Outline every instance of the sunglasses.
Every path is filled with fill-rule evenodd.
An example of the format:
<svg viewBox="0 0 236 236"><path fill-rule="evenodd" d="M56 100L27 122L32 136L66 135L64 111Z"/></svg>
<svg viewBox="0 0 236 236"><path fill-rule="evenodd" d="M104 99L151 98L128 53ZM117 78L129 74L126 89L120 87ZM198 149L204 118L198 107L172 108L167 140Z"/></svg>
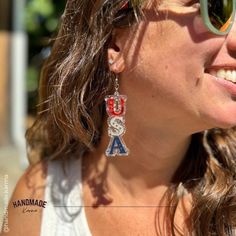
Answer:
<svg viewBox="0 0 236 236"><path fill-rule="evenodd" d="M193 1L196 2L200 2L200 9L202 17L207 28L213 33L219 35L224 35L228 34L233 24L235 15L236 5L236 0L200 0L198 1ZM131 11L132 9L132 5L130 0L124 4L121 8L122 11ZM134 0L134 2L140 2L140 0Z"/></svg>
<svg viewBox="0 0 236 236"><path fill-rule="evenodd" d="M234 0L200 0L200 9L202 17L207 28L213 33L219 35L224 35L228 34L233 24L235 15L236 1Z"/></svg>

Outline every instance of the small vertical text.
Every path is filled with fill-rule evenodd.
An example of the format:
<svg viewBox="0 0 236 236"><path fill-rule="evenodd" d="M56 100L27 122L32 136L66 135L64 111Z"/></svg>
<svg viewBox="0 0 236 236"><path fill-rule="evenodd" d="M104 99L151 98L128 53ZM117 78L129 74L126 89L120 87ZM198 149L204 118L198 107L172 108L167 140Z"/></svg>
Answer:
<svg viewBox="0 0 236 236"><path fill-rule="evenodd" d="M8 223L8 209L9 193L9 177L6 173L4 176L3 174L3 208L4 212L3 219L3 227L2 225L3 232L8 233L10 231Z"/></svg>

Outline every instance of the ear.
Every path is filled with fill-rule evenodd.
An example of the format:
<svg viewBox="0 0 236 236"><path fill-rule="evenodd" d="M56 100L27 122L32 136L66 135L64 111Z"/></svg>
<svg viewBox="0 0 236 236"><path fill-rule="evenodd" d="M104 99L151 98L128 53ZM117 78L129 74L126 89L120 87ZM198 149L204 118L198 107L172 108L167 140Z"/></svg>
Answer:
<svg viewBox="0 0 236 236"><path fill-rule="evenodd" d="M124 55L122 51L121 42L120 44L119 40L115 40L119 37L116 37L114 34L113 37L108 49L108 60L110 72L111 71L117 74L118 74L124 71L125 68Z"/></svg>

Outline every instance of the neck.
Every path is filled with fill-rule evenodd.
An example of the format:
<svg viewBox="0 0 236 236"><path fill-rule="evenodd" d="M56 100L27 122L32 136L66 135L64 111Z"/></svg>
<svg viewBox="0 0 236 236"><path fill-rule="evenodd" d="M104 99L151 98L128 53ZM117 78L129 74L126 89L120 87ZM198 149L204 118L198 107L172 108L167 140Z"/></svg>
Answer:
<svg viewBox="0 0 236 236"><path fill-rule="evenodd" d="M156 201L157 194L164 193L170 183L173 176L179 166L185 155L189 146L191 140L191 136L185 136L180 134L175 130L171 130L170 126L164 129L162 124L159 121L160 126L154 128L154 126L149 127L141 124L145 124L145 122L135 123L135 119L130 119L127 116L126 123L127 131L123 137L126 144L130 151L130 155L121 157L117 156L113 157L106 157L104 153L109 142L109 138L107 134L107 126L105 126L100 145L92 155L92 157L98 160L100 166L106 166L106 178L111 192L119 193L124 196L143 200L146 195L150 198L143 201L151 202L150 196L153 196L153 201Z"/></svg>

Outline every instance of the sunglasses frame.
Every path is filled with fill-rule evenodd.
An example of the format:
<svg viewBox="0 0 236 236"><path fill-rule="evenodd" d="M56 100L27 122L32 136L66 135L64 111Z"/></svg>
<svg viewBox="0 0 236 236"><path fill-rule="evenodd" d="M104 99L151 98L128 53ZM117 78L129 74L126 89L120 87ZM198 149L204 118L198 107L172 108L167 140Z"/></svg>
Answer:
<svg viewBox="0 0 236 236"><path fill-rule="evenodd" d="M208 0L200 0L200 9L202 17L207 28L213 33L217 35L227 35L230 31L234 22L235 15L236 9L236 1L234 0L232 0L233 5L232 18L230 22L229 26L225 31L221 31L219 30L211 23L210 18L208 12Z"/></svg>

